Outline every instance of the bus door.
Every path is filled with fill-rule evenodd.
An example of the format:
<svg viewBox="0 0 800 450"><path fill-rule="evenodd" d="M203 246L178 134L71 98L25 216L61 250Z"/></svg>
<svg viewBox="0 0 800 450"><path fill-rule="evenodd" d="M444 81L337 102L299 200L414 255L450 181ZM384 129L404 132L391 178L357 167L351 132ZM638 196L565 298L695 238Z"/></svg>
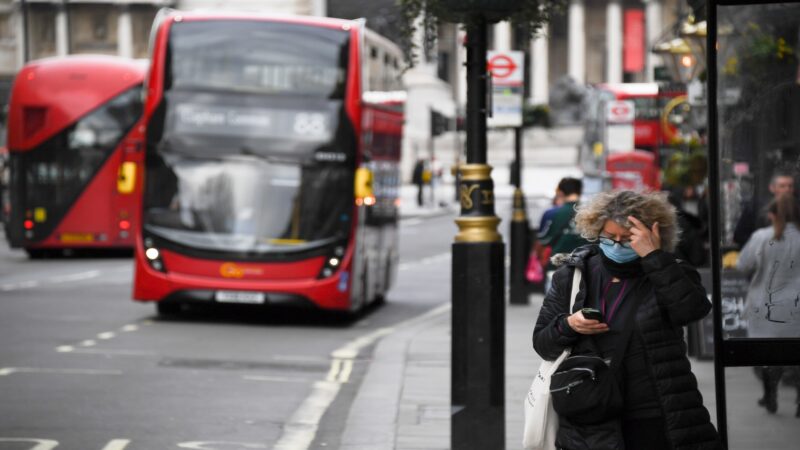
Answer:
<svg viewBox="0 0 800 450"><path fill-rule="evenodd" d="M759 3L723 0L710 2L708 9L708 41L713 43L708 52L708 75L711 220L713 321L704 326L701 333L714 334L701 341L713 344L717 423L729 449L796 449L800 440L800 241L798 226L797 188L800 176L800 92L798 40L800 33L800 2ZM714 405L713 399L706 399L706 404Z"/></svg>

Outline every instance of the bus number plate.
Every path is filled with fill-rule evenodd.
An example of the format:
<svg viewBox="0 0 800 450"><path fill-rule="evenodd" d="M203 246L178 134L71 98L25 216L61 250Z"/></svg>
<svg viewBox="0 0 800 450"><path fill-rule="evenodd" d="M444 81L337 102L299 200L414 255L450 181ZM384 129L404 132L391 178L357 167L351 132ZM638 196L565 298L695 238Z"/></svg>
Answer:
<svg viewBox="0 0 800 450"><path fill-rule="evenodd" d="M236 291L217 291L215 297L216 301L226 303L262 304L265 302L265 297L264 293L258 292Z"/></svg>

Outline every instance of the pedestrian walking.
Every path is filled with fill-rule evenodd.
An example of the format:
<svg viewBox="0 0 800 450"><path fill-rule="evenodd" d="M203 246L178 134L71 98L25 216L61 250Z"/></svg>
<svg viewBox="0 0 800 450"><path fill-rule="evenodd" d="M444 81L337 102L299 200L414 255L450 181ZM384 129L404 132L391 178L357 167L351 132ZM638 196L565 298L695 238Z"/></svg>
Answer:
<svg viewBox="0 0 800 450"><path fill-rule="evenodd" d="M546 212L547 220L542 221L537 238L538 244L541 248L538 254L549 254L568 253L580 246L588 243L580 234L575 227L574 219L582 191L582 181L576 178L566 177L559 182L556 192L556 198L561 200L561 205L551 212ZM547 259L545 268L546 274L545 289L548 289L555 266Z"/></svg>
<svg viewBox="0 0 800 450"><path fill-rule="evenodd" d="M418 206L422 206L424 202L423 192L425 181L425 161L422 159L418 159L415 165L412 176L412 181L417 187L417 198Z"/></svg>
<svg viewBox="0 0 800 450"><path fill-rule="evenodd" d="M566 348L572 351L552 376L550 387L554 408L560 418L555 447L568 450L587 449L719 449L721 444L699 391L687 357L682 328L706 315L711 307L697 271L685 262L678 261L673 254L678 234L676 213L664 193L637 193L629 190L598 194L587 204L579 206L575 218L576 229L591 243L578 248L568 255L555 255L554 261L561 264L545 297L533 334L533 348L543 359L554 361ZM576 270L580 280L574 306L570 311L570 295Z"/></svg>
<svg viewBox="0 0 800 450"><path fill-rule="evenodd" d="M748 325L748 337L759 338L800 338L800 307L797 300L800 289L800 266L796 261L800 251L800 208L792 194L788 192L772 200L767 207L767 214L772 225L755 231L743 248L737 262L737 269L751 276L745 303L745 315ZM778 386L785 373L796 373L800 367L764 367L761 372L763 395L758 404L766 408L769 413L775 413L778 407L777 398ZM800 385L794 379L797 390L795 417L800 417Z"/></svg>

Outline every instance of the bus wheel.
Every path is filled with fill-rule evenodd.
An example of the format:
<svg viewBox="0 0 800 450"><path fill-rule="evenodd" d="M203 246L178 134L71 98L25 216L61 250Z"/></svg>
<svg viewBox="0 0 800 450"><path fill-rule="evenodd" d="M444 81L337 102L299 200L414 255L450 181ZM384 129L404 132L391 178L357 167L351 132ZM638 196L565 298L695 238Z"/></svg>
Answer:
<svg viewBox="0 0 800 450"><path fill-rule="evenodd" d="M156 308L159 315L168 316L177 315L182 311L182 307L181 303L160 301L156 303Z"/></svg>

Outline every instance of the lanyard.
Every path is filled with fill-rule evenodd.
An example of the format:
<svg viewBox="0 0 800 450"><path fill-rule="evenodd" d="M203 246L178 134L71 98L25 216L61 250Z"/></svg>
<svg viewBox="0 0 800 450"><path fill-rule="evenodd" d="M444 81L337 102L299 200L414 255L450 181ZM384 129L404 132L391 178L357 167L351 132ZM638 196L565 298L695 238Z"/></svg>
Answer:
<svg viewBox="0 0 800 450"><path fill-rule="evenodd" d="M607 295L613 281L608 282L605 288L602 296L601 309L601 313L605 319L606 324L610 324L614 315L618 309L625 292L627 284L627 280L624 280L622 287L619 293L613 303L609 311L608 317L606 315L606 311Z"/></svg>

